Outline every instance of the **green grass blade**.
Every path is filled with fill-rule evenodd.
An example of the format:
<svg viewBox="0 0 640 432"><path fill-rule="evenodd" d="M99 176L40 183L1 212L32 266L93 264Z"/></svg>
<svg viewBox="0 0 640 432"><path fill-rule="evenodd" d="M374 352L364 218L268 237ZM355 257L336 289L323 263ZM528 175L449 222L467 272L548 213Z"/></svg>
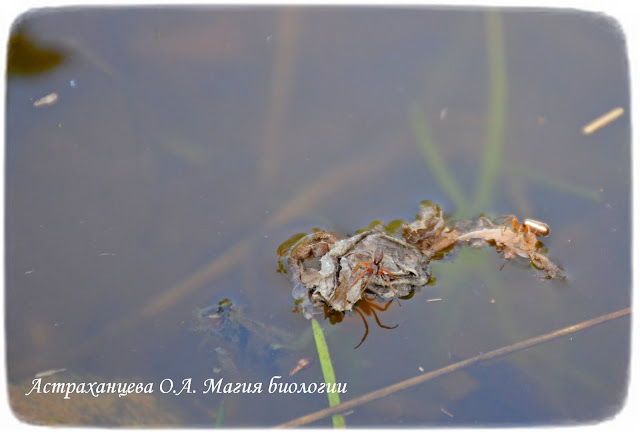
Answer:
<svg viewBox="0 0 640 432"><path fill-rule="evenodd" d="M319 358L325 382L327 385L336 383L335 376L329 352L322 329L316 320L312 318L312 326L314 335ZM343 415L333 415L333 428L345 428L346 424ZM336 406L340 404L340 399L338 393L332 393L328 392L327 394L330 407Z"/></svg>
<svg viewBox="0 0 640 432"><path fill-rule="evenodd" d="M524 165L510 162L505 165L505 172L512 175L517 175L529 181L541 184L553 190L597 202L602 201L602 192L596 189L575 185L558 178L551 177L547 174L536 171Z"/></svg>
<svg viewBox="0 0 640 432"><path fill-rule="evenodd" d="M465 214L466 200L454 177L451 172L447 167L442 157L438 148L433 141L430 135L428 126L423 110L415 105L411 109L412 125L417 142L425 160L426 165L435 177L437 181L453 202L456 209L457 214Z"/></svg>
<svg viewBox="0 0 640 432"><path fill-rule="evenodd" d="M485 142L485 148L482 154L482 163L476 190L474 203L470 210L473 215L490 206L497 180L501 170L507 105L507 76L505 60L502 17L499 11L491 10L486 13L486 28L489 70L489 92L488 121Z"/></svg>
<svg viewBox="0 0 640 432"><path fill-rule="evenodd" d="M219 405L219 407L218 412L216 417L215 428L220 428L223 426L224 420L224 400L222 400Z"/></svg>

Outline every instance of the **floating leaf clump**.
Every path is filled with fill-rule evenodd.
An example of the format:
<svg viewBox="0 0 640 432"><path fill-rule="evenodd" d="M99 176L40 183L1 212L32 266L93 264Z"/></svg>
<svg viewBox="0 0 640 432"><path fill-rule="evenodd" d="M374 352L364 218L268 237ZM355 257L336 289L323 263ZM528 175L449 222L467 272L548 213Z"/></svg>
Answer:
<svg viewBox="0 0 640 432"><path fill-rule="evenodd" d="M528 259L535 268L543 272L540 277L548 279L564 277L561 268L549 259L538 236L547 234L533 229L535 223L545 225L536 221L520 225L514 216L500 217L510 223L497 223L483 216L448 226L442 211L437 204L425 202L420 207L415 221L390 230L379 224L342 240L330 232L318 231L287 242L288 249L279 251L281 259L287 256L294 285L293 294L307 319L323 309L341 313L352 310L368 291L384 301L411 296L416 288L428 284L431 279L428 263L434 259L440 259L455 252L455 247L460 244L466 244L472 247L493 247L508 261L521 257Z"/></svg>

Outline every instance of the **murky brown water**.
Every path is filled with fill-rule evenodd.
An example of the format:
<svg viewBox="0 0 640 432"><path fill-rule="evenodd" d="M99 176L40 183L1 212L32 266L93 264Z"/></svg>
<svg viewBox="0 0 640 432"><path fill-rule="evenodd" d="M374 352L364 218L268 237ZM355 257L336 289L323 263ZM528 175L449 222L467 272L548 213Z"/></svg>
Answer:
<svg viewBox="0 0 640 432"><path fill-rule="evenodd" d="M185 425L214 424L224 397L224 425L270 426L328 406L326 395L276 395L265 392L272 375L287 375L301 357L317 358L308 321L292 311L291 281L277 271L277 247L294 233L321 227L344 236L375 220L412 219L424 198L440 204L446 213L460 217L514 213L548 222L552 233L544 240L550 256L567 270L567 281L540 281L523 260L505 265L493 249L461 249L454 259L431 265L436 284L380 314L382 322L399 326L391 331L372 325L367 341L354 350L365 329L356 314L333 326L322 320L338 381L349 383L345 400L464 358L630 306L630 126L627 114L587 137L580 130L591 120L617 106L630 110L626 45L615 24L601 17L577 13L509 12L501 15L462 9L201 8L53 9L21 16L12 33L21 32L20 58L11 58L7 90L6 330L9 383L24 383L43 370L64 368L75 377L160 384L163 379L193 378L194 387L208 377L265 383L263 395L186 394L162 398ZM450 375L357 408L346 420L348 426L542 424L601 419L621 408L627 384L630 320L624 319ZM242 350L234 351L242 337L216 339L195 331L194 312L228 297L253 322L292 333L292 346L257 355L258 336L248 336ZM294 376L296 382L322 382L318 361ZM34 106L35 102L54 92L58 97L54 104ZM235 363L235 379L223 366L228 359ZM422 150L426 135L434 146ZM329 418L314 425L331 426ZM24 401L18 392L13 406ZM87 422L71 417L65 423Z"/></svg>

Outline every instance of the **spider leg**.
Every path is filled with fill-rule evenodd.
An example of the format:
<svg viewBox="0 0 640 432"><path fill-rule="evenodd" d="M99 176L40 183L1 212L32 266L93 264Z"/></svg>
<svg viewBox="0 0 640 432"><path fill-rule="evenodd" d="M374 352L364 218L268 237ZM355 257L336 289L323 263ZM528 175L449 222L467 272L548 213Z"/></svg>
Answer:
<svg viewBox="0 0 640 432"><path fill-rule="evenodd" d="M366 282L362 288L361 291L362 292L366 291L370 283L373 278L373 274L372 274L368 276Z"/></svg>
<svg viewBox="0 0 640 432"><path fill-rule="evenodd" d="M361 273L356 279L350 287L350 288L354 286L359 280L367 274L367 273L372 272L370 268L365 268ZM355 268L353 272L352 270L352 274L356 272ZM357 268L359 266L356 266L356 270Z"/></svg>
<svg viewBox="0 0 640 432"><path fill-rule="evenodd" d="M359 262L354 268L352 271L352 273L354 273L359 269L362 267L364 267L368 268L371 266L372 262Z"/></svg>
<svg viewBox="0 0 640 432"><path fill-rule="evenodd" d="M380 311L385 311L386 309L386 307L383 307L378 305L374 303L370 303L369 306L374 309L376 309ZM388 301L387 305L389 303Z"/></svg>
<svg viewBox="0 0 640 432"><path fill-rule="evenodd" d="M386 303L384 307L380 306L377 304L373 303L369 304L369 306L380 311L386 311L392 302L393 301L390 301Z"/></svg>
<svg viewBox="0 0 640 432"><path fill-rule="evenodd" d="M378 295L372 294L372 296L371 297L367 297L365 292L363 295L363 298L370 302L376 300L377 296Z"/></svg>
<svg viewBox="0 0 640 432"><path fill-rule="evenodd" d="M388 301L384 307L380 309L382 311L386 311L389 307L391 305L392 301Z"/></svg>
<svg viewBox="0 0 640 432"><path fill-rule="evenodd" d="M364 316L357 306L353 308L361 317L365 326L365 333L363 337L358 345L353 348L356 349L363 343L367 336L369 330L367 322Z"/></svg>
<svg viewBox="0 0 640 432"><path fill-rule="evenodd" d="M386 326L381 324L377 315L377 314L373 308L371 311L375 318L376 322L380 327L388 329L393 329L397 327L399 325L397 324L392 327ZM389 304L391 303L390 301Z"/></svg>
<svg viewBox="0 0 640 432"><path fill-rule="evenodd" d="M503 271L502 270L506 265L507 264L512 260L510 259L505 259L504 263L502 265L499 270L499 271Z"/></svg>
<svg viewBox="0 0 640 432"><path fill-rule="evenodd" d="M386 284L393 292L394 297L397 297L397 293L390 281L390 279L396 279L396 277L392 273L385 269L381 268L380 267L379 273L382 278L386 283Z"/></svg>
<svg viewBox="0 0 640 432"><path fill-rule="evenodd" d="M521 227L515 215L503 215L505 216L500 216L494 219L493 222L495 224L500 224L504 226L503 231L504 232L508 226L508 225L512 225L513 229L517 232L521 229ZM501 223L497 222L500 221Z"/></svg>
<svg viewBox="0 0 640 432"><path fill-rule="evenodd" d="M386 276L387 278L396 279L396 276L388 270L383 268L380 268L379 270L379 274L383 276Z"/></svg>
<svg viewBox="0 0 640 432"><path fill-rule="evenodd" d="M504 215L496 217L492 222L495 224L499 225L504 224L508 224L517 219L515 215L511 214L512 215Z"/></svg>

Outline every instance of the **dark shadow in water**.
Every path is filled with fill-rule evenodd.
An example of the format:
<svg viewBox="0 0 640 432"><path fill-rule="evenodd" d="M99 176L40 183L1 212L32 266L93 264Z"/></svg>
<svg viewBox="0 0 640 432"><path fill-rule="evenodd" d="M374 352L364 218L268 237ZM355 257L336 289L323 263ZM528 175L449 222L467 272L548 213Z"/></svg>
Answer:
<svg viewBox="0 0 640 432"><path fill-rule="evenodd" d="M8 44L7 71L7 75L10 79L13 76L29 76L38 75L50 71L64 62L67 56L60 48L40 44L38 41L34 40L25 26L19 26L17 30L11 34Z"/></svg>

